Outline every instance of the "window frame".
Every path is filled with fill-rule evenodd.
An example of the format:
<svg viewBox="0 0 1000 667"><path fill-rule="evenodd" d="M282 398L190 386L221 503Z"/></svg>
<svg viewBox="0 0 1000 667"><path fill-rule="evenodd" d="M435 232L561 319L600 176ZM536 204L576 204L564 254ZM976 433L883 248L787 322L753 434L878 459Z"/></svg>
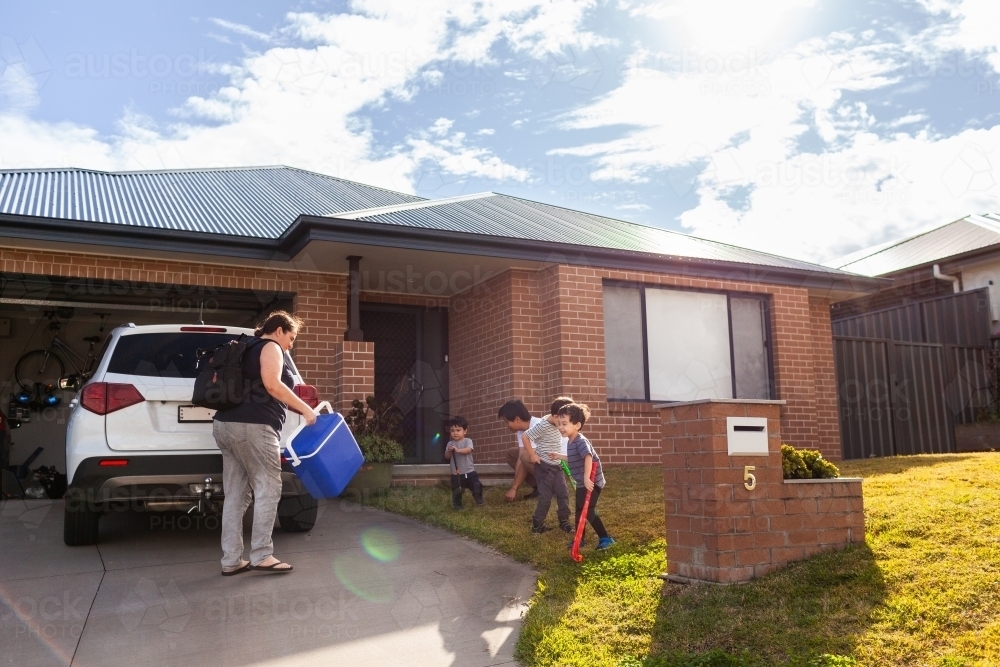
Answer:
<svg viewBox="0 0 1000 667"><path fill-rule="evenodd" d="M764 345L768 375L768 398L763 400L773 400L776 394L772 338L771 307L771 295L751 292L736 291L654 284L634 281L603 279L602 284L602 301L605 286L624 288L638 288L640 295L640 310L644 384L645 398L621 398L607 397L607 402L624 403L675 403L684 401L650 398L650 381L648 343L646 293L646 289L658 289L713 294L726 296L726 300L731 376L731 389L732 397L736 397L736 370L732 315L732 298L753 299L761 302L765 338ZM605 367L608 360L605 356Z"/></svg>

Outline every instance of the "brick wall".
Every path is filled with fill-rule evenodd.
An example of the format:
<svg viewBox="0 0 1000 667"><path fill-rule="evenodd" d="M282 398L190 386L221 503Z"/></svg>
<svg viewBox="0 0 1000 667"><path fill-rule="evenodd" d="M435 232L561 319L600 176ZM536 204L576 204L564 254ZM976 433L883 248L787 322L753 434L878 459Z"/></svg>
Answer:
<svg viewBox="0 0 1000 667"><path fill-rule="evenodd" d="M736 275L730 280L712 280L665 274L619 271L577 266L554 266L538 271L510 269L446 301L440 297L365 292L364 301L449 307L451 411L469 417L479 460L498 463L514 439L496 418L496 409L509 398L522 398L533 414L544 414L555 395L567 394L589 404L594 414L586 429L608 463L659 463L659 416L650 405L607 402L605 378L602 279L684 287L762 293L770 296L777 397L789 402L781 423L789 442L801 447L819 447L830 460L841 458L827 300L811 298L807 289L747 282ZM189 262L110 257L100 255L0 248L0 270L7 272L296 293L294 310L307 321L292 353L306 381L317 386L322 398L334 398L338 389L335 357L346 326L346 276Z"/></svg>
<svg viewBox="0 0 1000 667"><path fill-rule="evenodd" d="M360 400L364 402L368 395L374 395L374 342L342 341L334 346L332 368L335 381L335 387L331 404L333 408L345 414L351 410L353 400Z"/></svg>
<svg viewBox="0 0 1000 667"><path fill-rule="evenodd" d="M668 574L678 579L730 583L755 578L786 564L825 551L864 541L862 484L861 480L783 481L780 450L781 422L778 405L703 402L662 408L662 443ZM767 456L732 456L728 455L726 418L732 416L767 418L769 439ZM749 490L744 484L744 466L754 466L755 485Z"/></svg>
<svg viewBox="0 0 1000 667"><path fill-rule="evenodd" d="M317 386L322 401L332 398L335 390L333 363L334 348L342 339L346 324L346 276L190 262L116 257L96 254L14 249L0 247L0 272L141 283L171 284L269 292L296 292L295 313L305 319L305 326L298 336L292 355L306 382Z"/></svg>
<svg viewBox="0 0 1000 667"><path fill-rule="evenodd" d="M515 394L514 375L515 366L514 335L514 319L523 317L519 306L516 314L513 301L514 279L524 280L513 272L505 272L486 281L451 299L449 310L449 335L450 409L453 414L463 414L470 422L469 434L476 446L476 460L484 462L502 462L503 451L514 442L513 436L496 417L500 405Z"/></svg>
<svg viewBox="0 0 1000 667"><path fill-rule="evenodd" d="M466 313L451 312L450 339L453 386L452 410L470 417L473 432L487 445L479 455L483 461L497 461L510 436L497 429L496 410L508 398L522 398L533 414L544 414L553 398L564 393L588 404L593 412L586 429L607 463L660 463L660 416L650 404L608 401L606 393L602 281L606 279L681 287L755 293L769 295L777 398L788 402L782 417L782 430L788 442L800 447L819 448L831 461L841 458L828 299L811 298L807 289L747 282L739 279L717 280L562 265L535 272L509 271L491 279L477 295L470 290L452 299L452 311L460 304Z"/></svg>

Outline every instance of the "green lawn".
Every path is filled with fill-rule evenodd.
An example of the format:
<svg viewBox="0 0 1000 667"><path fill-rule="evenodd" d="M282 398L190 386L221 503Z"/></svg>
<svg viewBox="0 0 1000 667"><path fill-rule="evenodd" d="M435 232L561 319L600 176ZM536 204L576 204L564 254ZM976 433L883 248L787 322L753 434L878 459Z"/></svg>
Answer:
<svg viewBox="0 0 1000 667"><path fill-rule="evenodd" d="M656 576L665 570L661 473L657 467L619 467L606 469L608 485L601 499L600 513L619 545L603 553L585 549L586 560L578 566L568 558L567 536L558 530L537 537L528 534L533 502L502 503L502 489L488 490L486 507L452 511L449 491L442 488L398 489L372 503L478 540L538 569L539 585L523 626L516 656L527 665L633 666L664 667L726 666L927 665L946 667L1000 665L1000 453L896 458L842 463L842 475L864 477L867 543L799 563L749 584L727 587L666 585Z"/></svg>

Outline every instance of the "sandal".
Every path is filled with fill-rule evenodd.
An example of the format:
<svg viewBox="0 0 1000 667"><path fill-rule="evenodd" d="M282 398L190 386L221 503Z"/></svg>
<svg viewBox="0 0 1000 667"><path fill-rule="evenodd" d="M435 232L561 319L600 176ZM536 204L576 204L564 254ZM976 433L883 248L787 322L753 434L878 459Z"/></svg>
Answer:
<svg viewBox="0 0 1000 667"><path fill-rule="evenodd" d="M249 571L251 568L251 564L249 560L243 562L243 564L231 570L222 570L222 576L231 576L239 574L243 572Z"/></svg>
<svg viewBox="0 0 1000 667"><path fill-rule="evenodd" d="M258 566L250 565L249 568L250 570L280 573L293 571L293 567L281 561L277 561L270 565L266 566L256 565ZM283 566L285 567L278 567Z"/></svg>

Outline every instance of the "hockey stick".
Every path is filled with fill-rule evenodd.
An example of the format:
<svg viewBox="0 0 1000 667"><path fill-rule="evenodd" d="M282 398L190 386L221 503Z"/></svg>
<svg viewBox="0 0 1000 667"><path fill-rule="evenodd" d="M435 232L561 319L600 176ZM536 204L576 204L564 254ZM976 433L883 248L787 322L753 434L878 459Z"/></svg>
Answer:
<svg viewBox="0 0 1000 667"><path fill-rule="evenodd" d="M592 489L588 489L586 493L585 499L573 542L571 553L572 559L576 562L581 562L583 558L579 551L580 544L584 534L592 491ZM592 459L592 468L590 476L591 483L595 481L599 462Z"/></svg>

